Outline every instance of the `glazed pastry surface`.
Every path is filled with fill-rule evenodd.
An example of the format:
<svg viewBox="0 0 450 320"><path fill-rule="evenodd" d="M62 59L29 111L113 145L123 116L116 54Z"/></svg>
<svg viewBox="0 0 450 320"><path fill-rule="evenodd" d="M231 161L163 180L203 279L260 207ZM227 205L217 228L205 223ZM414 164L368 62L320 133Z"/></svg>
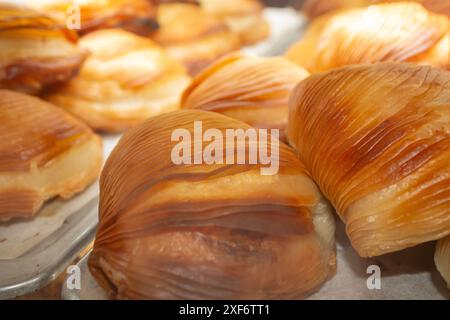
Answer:
<svg viewBox="0 0 450 320"><path fill-rule="evenodd" d="M324 194L331 202L346 225L346 229L353 246L362 257L376 256L410 247L425 242L442 238L450 234L450 72L429 67L395 63L383 63L376 65L348 66L325 73L314 75L305 80L295 89L291 100L288 131L288 140L296 150Z"/></svg>
<svg viewBox="0 0 450 320"><path fill-rule="evenodd" d="M178 140L171 142L174 129L185 129L193 136L192 144L202 142L194 134L194 121L202 121L203 132L213 129L223 133L228 129L250 129L248 125L216 113L196 110L182 110L154 117L142 124L127 131L108 159L101 177L99 225L93 250L89 259L90 270L99 283L117 299L258 299L303 297L333 274L335 267L334 238L334 221L330 210L292 150L284 144L279 145L280 169L277 175L260 175L260 165L215 163L174 165L171 155ZM236 146L224 145L222 151L235 154ZM199 155L194 149L192 156Z"/></svg>
<svg viewBox="0 0 450 320"><path fill-rule="evenodd" d="M51 19L25 7L8 4L0 4L0 88L20 91L31 94L37 94L49 86L67 81L76 75L88 53L77 46L77 35Z"/></svg>
<svg viewBox="0 0 450 320"><path fill-rule="evenodd" d="M282 57L253 57L240 54L232 54L221 59L206 69L194 79L190 86L184 93L181 106L185 108L192 108L217 112L237 119L257 128L271 128L280 130L280 135L284 138L284 131L287 125L289 96L292 90L298 83L309 75L307 71Z"/></svg>
<svg viewBox="0 0 450 320"><path fill-rule="evenodd" d="M426 10L419 4L412 2L373 5L369 7L345 10L330 14L313 21L307 30L302 40L292 46L287 52L287 57L313 73L325 71L344 65L393 61L400 62L411 62L446 69L450 68L450 21L447 16L436 14Z"/></svg>
<svg viewBox="0 0 450 320"><path fill-rule="evenodd" d="M99 173L102 160L102 147L100 139L87 126L58 108L37 98L11 91L0 90L0 221L18 217L29 217L35 214L46 199L56 196L67 198L80 191L94 181Z"/></svg>
<svg viewBox="0 0 450 320"><path fill-rule="evenodd" d="M91 54L77 77L65 85L57 88L45 96L46 99L79 117L94 129L115 132L122 131L154 115L178 109L182 92L190 84L190 78L182 65L168 56L166 52L151 40L119 29L105 29L88 34L81 39L80 46L89 50Z"/></svg>
<svg viewBox="0 0 450 320"><path fill-rule="evenodd" d="M157 19L160 26L159 30L154 35L154 40L163 46L171 56L185 65L191 75L195 75L208 65L220 57L226 54L239 49L241 45L239 37L230 30L225 23L213 15L206 12L200 7L193 4L173 3L159 5L157 9Z"/></svg>

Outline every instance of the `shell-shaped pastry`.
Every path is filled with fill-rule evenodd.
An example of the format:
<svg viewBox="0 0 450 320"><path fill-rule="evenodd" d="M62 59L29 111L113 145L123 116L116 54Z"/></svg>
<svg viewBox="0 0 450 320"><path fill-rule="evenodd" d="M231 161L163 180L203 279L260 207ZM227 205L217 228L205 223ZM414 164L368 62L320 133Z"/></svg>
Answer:
<svg viewBox="0 0 450 320"><path fill-rule="evenodd" d="M410 247L424 242L442 238L450 234L450 73L426 66L396 63L382 63L375 65L358 65L345 67L321 74L313 75L299 84L292 95L287 136L290 144L296 148L301 158L324 194L331 202L346 225L346 229L353 246L362 257L376 256Z"/></svg>
<svg viewBox="0 0 450 320"><path fill-rule="evenodd" d="M151 40L119 29L104 29L86 35L80 41L80 46L88 49L91 54L77 77L65 85L57 88L47 95L46 99L72 113L85 121L88 125L97 130L116 131L122 131L154 115L174 110L179 107L180 99L183 91L190 84L190 78L182 65L167 55L165 51Z"/></svg>
<svg viewBox="0 0 450 320"><path fill-rule="evenodd" d="M262 14L263 6L259 0L229 0L225 1L221 0L199 0L201 6L206 12L214 15L225 21L230 30L238 35L243 45L248 45L256 43L267 38L270 32L270 27L267 21Z"/></svg>
<svg viewBox="0 0 450 320"><path fill-rule="evenodd" d="M102 147L100 139L87 126L58 108L40 99L16 92L0 89L0 222L18 217L29 217L35 214L46 199L58 196L69 198L75 193L81 191L88 185L95 180L99 173L102 160Z"/></svg>
<svg viewBox="0 0 450 320"><path fill-rule="evenodd" d="M261 175L261 164L240 164L213 162L175 164L172 153L180 155L176 146L181 142L172 136L181 129L183 142L201 146L204 134L210 133L218 139L226 134L226 130L251 129L248 125L216 113L197 110L181 110L151 118L144 123L127 131L111 154L104 168L100 181L99 225L93 250L89 258L89 267L96 280L116 298L147 299L227 299L299 297L311 291L333 274L335 267L334 238L334 221L329 207L324 203L318 190L291 149L269 135L266 147L279 146L279 172L274 175ZM221 142L209 151L236 156L238 144ZM208 149L204 144L205 150L192 149L193 162ZM250 154L248 143L243 152Z"/></svg>
<svg viewBox="0 0 450 320"><path fill-rule="evenodd" d="M154 4L149 0L104 0L100 1L96 0L81 0L76 1L70 0L26 0L27 4L37 10L50 16L58 21L62 24L70 26L75 29L81 34L85 34L97 30L107 28L121 28L134 33L145 36L149 35L157 29Z"/></svg>
<svg viewBox="0 0 450 320"><path fill-rule="evenodd" d="M309 75L307 71L282 57L262 57L246 56L242 54L232 54L221 59L206 69L194 79L190 86L184 93L181 104L182 108L192 108L218 112L244 122L256 128L275 128L280 130L280 136L284 139L284 131L287 125L289 96L292 90L298 83Z"/></svg>
<svg viewBox="0 0 450 320"><path fill-rule="evenodd" d="M213 15L207 13L196 5L179 3L160 4L157 9L157 20L160 26L159 30L153 36L154 40L163 46L171 56L185 65L191 75L195 75L208 65L220 57L226 54L239 49L241 44L238 36L229 30L226 24L218 18Z"/></svg>
<svg viewBox="0 0 450 320"><path fill-rule="evenodd" d="M333 11L335 10L367 6L379 3L396 2L403 2L410 1L417 2L421 4L427 9L433 12L443 14L450 16L450 1L446 0L306 0L302 8L302 11L308 18L313 19L317 17Z"/></svg>
<svg viewBox="0 0 450 320"><path fill-rule="evenodd" d="M393 61L398 62L410 62L444 68L450 68L450 21L448 17L429 12L419 4L412 2L373 5L366 8L349 9L325 16L313 21L302 40L291 47L286 54L288 58L307 69L312 73L325 71L344 65Z"/></svg>
<svg viewBox="0 0 450 320"><path fill-rule="evenodd" d="M447 283L447 284L450 290L450 237L448 237L438 241L437 243L435 255L435 263L437 268Z"/></svg>
<svg viewBox="0 0 450 320"><path fill-rule="evenodd" d="M21 91L32 94L37 94L43 89L54 84L64 82L76 75L88 53L77 47L77 35L60 25L53 20L25 7L8 4L0 4L0 88Z"/></svg>

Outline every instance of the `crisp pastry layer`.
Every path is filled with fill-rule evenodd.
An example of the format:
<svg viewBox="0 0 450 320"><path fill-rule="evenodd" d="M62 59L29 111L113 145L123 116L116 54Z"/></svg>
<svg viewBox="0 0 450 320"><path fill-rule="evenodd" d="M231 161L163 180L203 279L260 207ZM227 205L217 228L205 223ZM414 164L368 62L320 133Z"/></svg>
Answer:
<svg viewBox="0 0 450 320"><path fill-rule="evenodd" d="M118 29L105 29L88 34L81 39L80 46L89 50L91 54L77 77L65 85L57 88L48 94L45 98L82 119L91 127L98 130L114 131L122 131L150 117L160 113L171 111L178 108L182 92L190 84L190 79L184 67L166 54L163 49L149 39Z"/></svg>
<svg viewBox="0 0 450 320"><path fill-rule="evenodd" d="M444 14L450 17L450 1L446 0L377 0L306 0L302 8L302 12L309 18L312 19L322 15L326 14L335 10L351 8L356 7L363 7L379 3L398 2L402 2L411 1L419 3L429 10L436 13Z"/></svg>
<svg viewBox="0 0 450 320"><path fill-rule="evenodd" d="M99 173L102 161L102 147L100 139L87 126L58 108L39 99L19 93L0 89L0 221L8 220L12 218L33 216L47 199L57 196L68 198L80 191L94 181Z"/></svg>
<svg viewBox="0 0 450 320"><path fill-rule="evenodd" d="M442 238L450 234L450 73L429 67L395 63L383 63L375 65L348 66L326 73L314 75L300 83L293 93L290 107L288 137L290 144L297 149L299 155L326 196L331 202L346 225L346 229L353 246L362 257L376 256L410 247L425 242Z"/></svg>
<svg viewBox="0 0 450 320"><path fill-rule="evenodd" d="M262 15L263 6L259 0L229 0L225 1L221 0L199 0L201 6L205 11L218 17L224 21L233 33L236 33L239 37L243 45L248 45L256 43L265 39L269 36L270 31L270 27L268 23Z"/></svg>
<svg viewBox="0 0 450 320"><path fill-rule="evenodd" d="M303 297L333 274L335 269L334 222L330 209L292 150L284 144L279 145L279 172L275 175L260 175L260 164L221 164L216 162L196 164L175 164L173 159L174 149L180 142L172 137L176 129L191 135L193 145L201 142L194 134L194 121L200 121L204 133L210 128L224 135L227 129L250 129L248 125L216 113L196 110L182 110L154 117L126 132L107 161L100 180L100 200L99 225L93 250L88 260L91 272L100 284L117 299L258 299ZM216 152L236 154L236 145L223 144L217 147ZM269 136L268 149L274 143ZM196 158L200 153L193 151Z"/></svg>
<svg viewBox="0 0 450 320"><path fill-rule="evenodd" d="M446 238L442 239L437 242L435 256L435 263L437 268L447 283L447 284L450 290L450 237Z"/></svg>
<svg viewBox="0 0 450 320"><path fill-rule="evenodd" d="M373 5L369 7L345 10L322 17L312 22L303 39L291 47L286 54L288 58L307 69L312 73L325 71L345 65L365 63L375 63L387 61L408 62L430 65L446 69L450 68L450 21L448 17L429 12L419 4L412 2Z"/></svg>
<svg viewBox="0 0 450 320"><path fill-rule="evenodd" d="M8 4L0 4L0 88L21 91L31 94L37 94L47 87L55 84L64 82L76 75L88 53L78 47L76 34L60 25L53 20L27 8Z"/></svg>
<svg viewBox="0 0 450 320"><path fill-rule="evenodd" d="M147 36L157 29L155 13L155 6L152 0L104 0L100 1L96 0L26 0L27 4L43 13L52 17L64 25L68 23L74 26L77 21L75 17L79 12L80 22L78 33L85 34L96 30L108 28L121 28L134 33Z"/></svg>
<svg viewBox="0 0 450 320"><path fill-rule="evenodd" d="M195 75L208 65L220 57L228 53L239 49L241 44L238 36L229 30L226 24L218 18L213 15L206 12L201 8L195 5L179 3L160 4L157 9L157 20L160 26L159 30L154 35L154 40L163 46L171 56L185 65L191 75Z"/></svg>
<svg viewBox="0 0 450 320"><path fill-rule="evenodd" d="M289 96L292 90L298 83L309 75L307 71L282 57L254 57L236 53L223 58L207 68L194 79L190 86L184 93L182 101L182 108L192 108L217 112L245 122L250 125L257 128L280 129L280 137L284 138L284 132L287 124Z"/></svg>

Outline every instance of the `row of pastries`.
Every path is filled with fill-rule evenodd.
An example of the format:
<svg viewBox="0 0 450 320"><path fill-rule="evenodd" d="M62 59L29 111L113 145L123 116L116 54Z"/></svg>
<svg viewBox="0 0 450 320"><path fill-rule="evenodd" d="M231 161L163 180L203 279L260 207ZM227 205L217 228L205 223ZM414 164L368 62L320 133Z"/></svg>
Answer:
<svg viewBox="0 0 450 320"><path fill-rule="evenodd" d="M344 223L353 247L361 257L378 256L439 239L434 262L445 279L450 284L450 71L450 20L446 15L417 2L354 4L340 0L340 7L324 9L323 1L309 1L304 9L319 7L325 14L309 14L310 23L303 38L280 57L255 57L236 52L241 46L263 40L270 32L262 14L262 6L257 0L141 1L80 1L81 30L65 29L63 18L70 3L48 0L28 2L34 8L5 5L0 6L0 119L0 135L7 138L0 142L0 221L35 215L46 200L56 196L67 198L80 191L98 177L102 166L100 137L94 132L126 132L108 159L100 175L99 226L88 266L96 279L113 298L264 299L305 297L335 274L334 211ZM171 159L171 132L180 127L194 134L194 121L201 121L205 129L267 128L280 130L280 172L274 176L260 176L259 165L204 164L176 166ZM238 151L234 145L223 153Z"/></svg>

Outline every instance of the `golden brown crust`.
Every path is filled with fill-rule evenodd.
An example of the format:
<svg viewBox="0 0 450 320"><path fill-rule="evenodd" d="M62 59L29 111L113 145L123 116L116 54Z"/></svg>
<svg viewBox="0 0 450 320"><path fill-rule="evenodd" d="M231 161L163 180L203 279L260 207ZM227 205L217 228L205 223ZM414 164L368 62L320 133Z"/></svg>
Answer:
<svg viewBox="0 0 450 320"><path fill-rule="evenodd" d="M446 282L450 290L450 237L449 237L442 239L437 242L435 256L435 263L437 268Z"/></svg>
<svg viewBox="0 0 450 320"><path fill-rule="evenodd" d="M80 46L89 50L91 54L77 77L65 85L57 88L45 96L46 99L79 117L94 129L110 131L122 131L141 122L151 116L177 109L182 92L188 86L190 79L184 67L166 54L160 47L150 40L119 29L105 29L88 34L80 40Z"/></svg>
<svg viewBox="0 0 450 320"><path fill-rule="evenodd" d="M319 72L346 65L362 63L375 63L387 61L410 62L444 68L450 68L450 20L445 16L432 13L424 9L419 3L394 3L374 5L367 8L361 8L345 10L324 16L316 20L311 24L302 40L292 46L287 53L288 58L312 72Z"/></svg>
<svg viewBox="0 0 450 320"><path fill-rule="evenodd" d="M194 5L188 4L171 3L158 6L157 11L157 18L160 28L153 36L154 40L163 46L171 56L185 65L191 75L197 74L205 67L220 57L226 54L239 49L241 44L238 36L231 32L225 24L217 18L212 15L208 14L199 7Z"/></svg>
<svg viewBox="0 0 450 320"><path fill-rule="evenodd" d="M182 108L192 108L221 113L244 122L256 128L280 129L280 136L284 139L284 131L287 125L288 107L288 101L291 90L302 80L309 75L307 71L281 57L270 58L246 56L242 54L231 54L221 59L207 68L195 78L189 87L185 90L181 104Z"/></svg>
<svg viewBox="0 0 450 320"><path fill-rule="evenodd" d="M107 161L100 182L100 221L93 250L88 261L91 272L104 288L110 290L113 298L152 299L197 299L206 298L225 299L298 297L315 288L333 273L335 261L333 240L323 240L333 238L333 221L323 222L326 230L319 235L314 228L319 228L315 211L322 197L291 149L284 144L280 145L280 170L277 176L260 176L260 165L205 164L193 165L175 165L171 158L172 149L178 142L170 141L174 129L186 129L192 134L195 121L202 121L203 131L213 127L224 134L226 129L249 129L248 125L216 113L194 110L183 110L153 117L143 124L127 131ZM323 217L331 217L330 211L326 211ZM228 147L230 151L235 151L235 147Z"/></svg>
<svg viewBox="0 0 450 320"><path fill-rule="evenodd" d="M15 217L28 216L34 215L45 200L57 195L66 198L83 189L96 178L100 170L102 149L99 137L95 136L88 127L63 111L39 99L10 91L0 90L0 137L0 221Z"/></svg>
<svg viewBox="0 0 450 320"><path fill-rule="evenodd" d="M362 257L376 256L444 237L450 233L450 73L425 66L415 67L410 64L385 63L374 65L348 66L327 73L314 75L300 83L293 93L290 108L288 135L289 142L297 149L300 156L325 195L329 198L346 225L347 231L354 247Z"/></svg>
<svg viewBox="0 0 450 320"><path fill-rule="evenodd" d="M77 37L75 33L66 29L51 19L26 8L22 7L2 4L0 8L0 88L10 89L33 94L37 94L49 86L67 81L77 74L87 55L87 52L77 47Z"/></svg>
<svg viewBox="0 0 450 320"><path fill-rule="evenodd" d="M306 0L302 8L302 12L310 19L313 19L336 10L352 8L357 7L363 7L379 3L398 2L405 2L405 0ZM445 0L408 0L411 1L417 2L422 5L427 9L433 12L443 14L450 16L450 2Z"/></svg>
<svg viewBox="0 0 450 320"><path fill-rule="evenodd" d="M156 30L158 26L156 22L154 4L149 0L104 0L100 1L96 0L84 0L78 4L80 16L80 28L78 31L81 35L101 29L110 28L121 28L140 35L147 36ZM27 0L28 4L35 9L52 17L62 24L69 20L73 5L73 1L65 0Z"/></svg>

